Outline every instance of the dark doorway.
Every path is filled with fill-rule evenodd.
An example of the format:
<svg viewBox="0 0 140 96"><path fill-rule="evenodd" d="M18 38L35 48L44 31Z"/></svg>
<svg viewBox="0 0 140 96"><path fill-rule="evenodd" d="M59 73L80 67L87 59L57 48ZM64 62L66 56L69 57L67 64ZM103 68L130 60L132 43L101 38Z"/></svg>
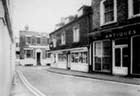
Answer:
<svg viewBox="0 0 140 96"><path fill-rule="evenodd" d="M41 65L40 58L40 53L37 53L37 65L41 66L39 65Z"/></svg>
<svg viewBox="0 0 140 96"><path fill-rule="evenodd" d="M140 42L139 44L140 40L140 36L135 37L133 38L132 47L132 51L133 55L132 60L132 73L135 74L140 75Z"/></svg>

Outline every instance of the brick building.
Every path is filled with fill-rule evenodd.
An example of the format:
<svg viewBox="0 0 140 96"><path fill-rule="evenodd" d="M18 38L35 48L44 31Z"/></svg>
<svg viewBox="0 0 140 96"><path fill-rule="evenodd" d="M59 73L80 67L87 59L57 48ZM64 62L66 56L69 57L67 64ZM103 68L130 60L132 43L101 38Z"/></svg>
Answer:
<svg viewBox="0 0 140 96"><path fill-rule="evenodd" d="M46 33L42 33L30 31L29 32L28 27L26 27L25 30L20 31L20 63L23 65L45 65L50 62L50 58L48 57L50 57L48 52L49 50L49 35Z"/></svg>
<svg viewBox="0 0 140 96"><path fill-rule="evenodd" d="M90 32L91 19L91 7L87 6L82 6L78 11L78 15L74 16L70 16L65 18L64 17L61 23L57 24L57 28L54 32L50 33L50 38L52 42L51 45L52 61L51 65L52 67L68 69L73 70L83 71L87 72L89 71L88 58L88 40L89 42L88 35L89 30ZM58 27L59 24L59 29Z"/></svg>
<svg viewBox="0 0 140 96"><path fill-rule="evenodd" d="M138 0L92 0L93 15L92 17L93 21L92 26L92 30L89 35L90 43L90 54L91 52L90 61L90 65L92 65L92 71L99 72L105 72L113 74L122 75L134 75L139 76L140 74L140 58L139 60L140 54L140 34L139 30L140 26L140 1Z"/></svg>

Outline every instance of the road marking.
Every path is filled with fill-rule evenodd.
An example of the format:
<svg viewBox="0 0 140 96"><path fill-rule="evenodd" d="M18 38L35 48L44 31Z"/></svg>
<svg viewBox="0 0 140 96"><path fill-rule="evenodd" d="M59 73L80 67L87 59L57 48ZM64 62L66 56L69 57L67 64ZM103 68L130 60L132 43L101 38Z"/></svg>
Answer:
<svg viewBox="0 0 140 96"><path fill-rule="evenodd" d="M47 96L45 94L41 92L30 84L28 80L26 79L21 71L17 70L17 74L18 73L20 78L27 88L36 96Z"/></svg>

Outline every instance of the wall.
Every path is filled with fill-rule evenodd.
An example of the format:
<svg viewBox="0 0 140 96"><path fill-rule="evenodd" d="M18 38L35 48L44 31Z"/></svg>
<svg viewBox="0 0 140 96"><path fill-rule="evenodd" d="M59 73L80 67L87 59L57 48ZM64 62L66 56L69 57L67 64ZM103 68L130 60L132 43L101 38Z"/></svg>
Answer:
<svg viewBox="0 0 140 96"><path fill-rule="evenodd" d="M8 31L7 25L4 21L3 19L4 15L3 11L4 13L4 11L2 3L2 1L0 0L0 96L9 96L10 91L13 78L14 74L14 57L15 59L14 52L15 52L14 49L14 45L9 34L9 29Z"/></svg>

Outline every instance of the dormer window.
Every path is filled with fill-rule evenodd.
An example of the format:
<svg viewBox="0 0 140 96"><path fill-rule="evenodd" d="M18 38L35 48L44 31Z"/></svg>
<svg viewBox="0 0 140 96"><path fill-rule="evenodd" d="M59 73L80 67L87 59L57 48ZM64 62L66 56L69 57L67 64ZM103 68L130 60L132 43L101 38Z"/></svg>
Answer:
<svg viewBox="0 0 140 96"><path fill-rule="evenodd" d="M101 25L109 24L117 21L117 14L116 16L117 12L117 4L116 0L102 0L100 4L100 19L101 23L100 21Z"/></svg>
<svg viewBox="0 0 140 96"><path fill-rule="evenodd" d="M129 18L136 17L136 16L140 16L140 0L128 0L128 5L129 9L128 12L129 14Z"/></svg>
<svg viewBox="0 0 140 96"><path fill-rule="evenodd" d="M82 16L83 14L83 9L79 9L81 10L78 10L78 17Z"/></svg>

